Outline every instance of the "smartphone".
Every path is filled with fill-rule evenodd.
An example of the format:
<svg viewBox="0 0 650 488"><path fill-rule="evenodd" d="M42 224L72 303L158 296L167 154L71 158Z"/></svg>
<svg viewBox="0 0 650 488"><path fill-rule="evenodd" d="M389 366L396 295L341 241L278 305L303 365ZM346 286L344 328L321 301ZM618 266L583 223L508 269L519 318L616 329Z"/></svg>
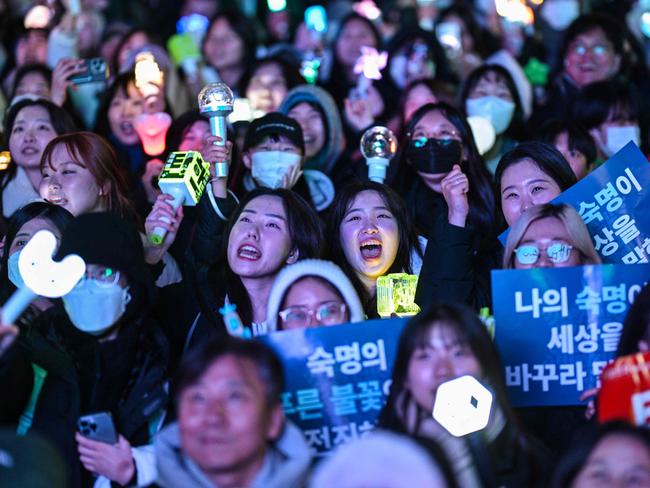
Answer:
<svg viewBox="0 0 650 488"><path fill-rule="evenodd" d="M81 84L93 82L106 81L108 77L108 71L106 63L103 58L92 58L83 60L84 71L73 75L68 79L75 84Z"/></svg>
<svg viewBox="0 0 650 488"><path fill-rule="evenodd" d="M83 436L93 440L110 444L116 444L118 440L117 433L110 412L100 412L98 413L85 415L79 418L78 423L78 427L79 431Z"/></svg>
<svg viewBox="0 0 650 488"><path fill-rule="evenodd" d="M326 11L324 7L320 5L314 5L316 6L311 6L306 9L304 19L307 29L316 32L320 34L324 34L327 30L327 16Z"/></svg>

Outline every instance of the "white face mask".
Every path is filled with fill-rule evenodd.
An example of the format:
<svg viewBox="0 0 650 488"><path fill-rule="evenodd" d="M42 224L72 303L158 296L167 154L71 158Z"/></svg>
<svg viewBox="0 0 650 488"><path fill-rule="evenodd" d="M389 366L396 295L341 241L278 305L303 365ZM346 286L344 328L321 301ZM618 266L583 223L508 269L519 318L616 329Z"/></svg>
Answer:
<svg viewBox="0 0 650 488"><path fill-rule="evenodd" d="M473 99L466 99L466 110L468 116L479 116L488 119L493 126L497 135L502 134L507 129L511 122L515 111L515 105L514 103L495 96L489 96Z"/></svg>
<svg viewBox="0 0 650 488"><path fill-rule="evenodd" d="M301 160L301 156L292 152L276 151L260 151L252 154L252 166L251 168L252 176L259 186L275 189L280 188L286 175L291 172L293 173L285 183L284 188L289 189L293 187L302 173L299 171Z"/></svg>
<svg viewBox="0 0 650 488"><path fill-rule="evenodd" d="M551 28L557 31L564 31L580 14L580 6L578 0L546 0L541 7L541 17L549 24Z"/></svg>
<svg viewBox="0 0 650 488"><path fill-rule="evenodd" d="M128 288L122 288L116 283L108 285L98 283L92 279L85 279L63 298L64 307L71 321L76 328L84 332L94 335L100 335L112 327L123 315L131 298Z"/></svg>
<svg viewBox="0 0 650 488"><path fill-rule="evenodd" d="M606 130L606 141L604 151L609 158L614 155L628 143L632 140L638 147L640 144L640 130L638 126L634 125L627 125L629 126L613 127L608 127Z"/></svg>

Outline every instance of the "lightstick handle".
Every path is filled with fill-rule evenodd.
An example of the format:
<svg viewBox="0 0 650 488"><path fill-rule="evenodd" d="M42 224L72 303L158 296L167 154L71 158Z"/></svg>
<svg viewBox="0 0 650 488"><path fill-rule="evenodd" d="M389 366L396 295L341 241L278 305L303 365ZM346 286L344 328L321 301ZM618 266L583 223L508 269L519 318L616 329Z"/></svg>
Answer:
<svg viewBox="0 0 650 488"><path fill-rule="evenodd" d="M15 291L4 305L2 311L2 324L12 324L16 321L29 305L37 296L33 291L25 286L23 286Z"/></svg>
<svg viewBox="0 0 650 488"><path fill-rule="evenodd" d="M163 242L167 233L167 229L160 227L156 227L150 237L150 242L155 245L161 245ZM184 194L181 192L171 195L175 198L169 202L175 212L184 202ZM166 217L164 216L159 219L167 223L172 222Z"/></svg>
<svg viewBox="0 0 650 488"><path fill-rule="evenodd" d="M369 180L380 183L384 183L386 176L387 169L389 164L389 160L382 158L367 158L366 162L368 167L368 176Z"/></svg>
<svg viewBox="0 0 650 488"><path fill-rule="evenodd" d="M220 116L213 116L209 118L210 122L210 128L211 132L214 136L218 136L222 140L217 141L218 145L224 146L227 139L226 117Z"/></svg>

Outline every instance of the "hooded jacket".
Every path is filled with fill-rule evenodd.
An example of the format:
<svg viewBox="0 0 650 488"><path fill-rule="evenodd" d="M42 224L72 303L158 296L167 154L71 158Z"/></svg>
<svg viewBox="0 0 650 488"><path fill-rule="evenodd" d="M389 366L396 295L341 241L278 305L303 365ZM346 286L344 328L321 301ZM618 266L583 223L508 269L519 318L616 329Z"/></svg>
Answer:
<svg viewBox="0 0 650 488"><path fill-rule="evenodd" d="M328 92L321 88L309 85L301 85L288 92L278 111L286 115L292 108L301 103L305 102L317 107L323 115L326 134L325 144L321 150L313 157L305 161L304 168L319 170L331 176L334 168L345 148L345 143L341 119L335 101Z"/></svg>
<svg viewBox="0 0 650 488"><path fill-rule="evenodd" d="M299 429L290 422L286 420L282 435L278 440L269 446L262 466L249 488L298 488L304 486L311 460L309 449ZM181 444L178 423L174 423L162 431L156 439L155 448L158 471L157 486L165 488L189 487L200 488L215 488L211 481L201 470L198 465L183 452Z"/></svg>
<svg viewBox="0 0 650 488"><path fill-rule="evenodd" d="M365 319L362 304L351 282L339 267L333 262L315 259L305 259L284 268L277 275L270 293L267 308L267 319L268 333L277 330L277 319L281 304L289 288L297 281L308 276L314 276L322 278L336 288L341 295L348 309L350 322L359 322Z"/></svg>

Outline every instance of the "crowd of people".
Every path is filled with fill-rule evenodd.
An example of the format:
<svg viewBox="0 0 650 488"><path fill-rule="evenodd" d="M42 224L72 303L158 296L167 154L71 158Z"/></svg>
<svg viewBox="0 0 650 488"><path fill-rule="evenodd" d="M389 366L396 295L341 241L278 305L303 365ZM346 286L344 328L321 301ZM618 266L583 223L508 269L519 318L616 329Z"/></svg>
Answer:
<svg viewBox="0 0 650 488"><path fill-rule="evenodd" d="M27 285L19 264L21 252L38 231L48 230L57 238L55 261L74 253L86 262L85 274L71 291L60 298L37 296L14 323L0 323L0 486L100 487L125 486L252 488L331 487L650 487L650 433L625 422L597 423L593 404L573 407L512 408L499 353L479 311L493 310L492 270L600 265L603 261L577 208L551 202L633 141L646 156L650 151L650 75L650 6L642 0L574 0L514 1L450 0L304 1L0 0L0 111L2 123L0 186L0 304ZM414 299L421 311L407 321L396 345L389 391L372 433L316 460L300 429L282 409L286 379L297 372L285 370L281 356L259 338L284 331L351 323L358 328L379 317L378 279L393 272L419 276ZM487 426L475 436L455 437L431 415L440 384L468 374L488 385L495 398ZM167 159L177 151L195 151L210 166L206 186L196 205L179 206L159 185ZM650 286L638 293L624 323L617 356L650 351ZM201 88L216 81L227 84L235 99L226 134L218 134L195 102ZM384 178L371 177L359 140L375 125L389 128L398 142ZM374 59L379 77L370 77L363 64ZM503 245L497 237L511 229Z"/></svg>

